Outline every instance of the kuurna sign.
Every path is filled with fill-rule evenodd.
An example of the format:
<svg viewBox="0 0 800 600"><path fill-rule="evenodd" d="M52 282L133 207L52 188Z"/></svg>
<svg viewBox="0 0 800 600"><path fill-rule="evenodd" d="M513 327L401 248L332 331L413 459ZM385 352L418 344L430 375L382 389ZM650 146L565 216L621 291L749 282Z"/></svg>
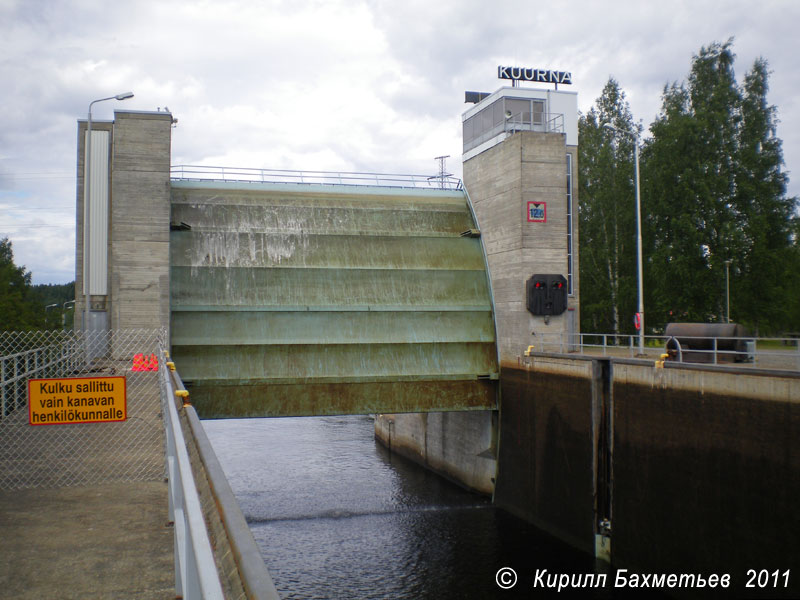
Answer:
<svg viewBox="0 0 800 600"><path fill-rule="evenodd" d="M498 66L498 78L516 81L526 81L543 83L566 84L572 84L572 76L571 72L554 71L541 69L503 66Z"/></svg>

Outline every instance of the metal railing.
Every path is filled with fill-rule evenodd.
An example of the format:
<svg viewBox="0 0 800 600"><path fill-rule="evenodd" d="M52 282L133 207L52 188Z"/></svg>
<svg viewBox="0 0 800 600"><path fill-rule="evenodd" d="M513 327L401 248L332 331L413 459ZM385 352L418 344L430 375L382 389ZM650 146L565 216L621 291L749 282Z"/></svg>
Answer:
<svg viewBox="0 0 800 600"><path fill-rule="evenodd" d="M222 587L214 557L214 546L220 554L220 539L212 546L193 473L201 468L214 501L209 503L217 513L236 565L237 578L246 597L255 600L278 600L279 596L238 504L194 409L189 402L189 395L174 365L165 354L162 364L162 382L165 401L165 427L167 431L167 451L170 487L169 499L170 517L175 524L175 548L176 594L185 598L218 598ZM186 431L196 448L199 462L193 470L178 412L178 404L186 425Z"/></svg>
<svg viewBox="0 0 800 600"><path fill-rule="evenodd" d="M522 131L530 131L550 133L565 133L565 118L563 113L524 113L520 112L504 118L502 122L495 122L492 126L469 138L464 140L463 148L464 154L503 133L510 134Z"/></svg>
<svg viewBox="0 0 800 600"><path fill-rule="evenodd" d="M533 352L547 352L597 354L634 358L656 358L670 349L670 360L686 362L713 364L725 364L735 362L745 366L793 370L800 370L800 340L794 338L708 337L649 335L645 336L644 356L639 354L638 334L567 333L563 332L544 333L539 332L532 339ZM727 349L737 341L742 349ZM709 347L695 347L699 345Z"/></svg>
<svg viewBox="0 0 800 600"><path fill-rule="evenodd" d="M564 114L560 113L517 113L505 119L504 126L504 130L508 132L525 131L535 131L551 133L565 133L565 123ZM525 114L530 114L531 118L525 118Z"/></svg>
<svg viewBox="0 0 800 600"><path fill-rule="evenodd" d="M174 524L174 538L176 597L183 598L223 599L224 597L191 465L183 433L174 400L178 391L186 391L177 389L166 363L166 358L162 352L161 372L165 422L167 467L169 486L169 518Z"/></svg>
<svg viewBox="0 0 800 600"><path fill-rule="evenodd" d="M305 171L194 165L173 165L171 169L171 179L175 181L240 182L334 185L391 187L433 190L439 189L452 190L460 190L462 186L461 180L453 176L400 174L389 174L352 172Z"/></svg>
<svg viewBox="0 0 800 600"><path fill-rule="evenodd" d="M0 420L17 410L24 407L26 396L28 379L56 377L63 373L75 371L78 364L74 337L60 332L53 332L49 335L4 334L2 344L6 347L0 348Z"/></svg>

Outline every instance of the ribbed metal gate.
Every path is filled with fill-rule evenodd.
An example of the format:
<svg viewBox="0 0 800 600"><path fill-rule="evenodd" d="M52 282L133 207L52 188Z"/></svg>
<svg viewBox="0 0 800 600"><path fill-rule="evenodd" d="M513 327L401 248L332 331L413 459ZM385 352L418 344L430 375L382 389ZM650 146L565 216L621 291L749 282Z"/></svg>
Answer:
<svg viewBox="0 0 800 600"><path fill-rule="evenodd" d="M175 361L192 390L193 401L202 417L303 415L484 409L495 408L497 369L493 315L480 240L463 191L310 185L173 182L171 252L171 342Z"/></svg>

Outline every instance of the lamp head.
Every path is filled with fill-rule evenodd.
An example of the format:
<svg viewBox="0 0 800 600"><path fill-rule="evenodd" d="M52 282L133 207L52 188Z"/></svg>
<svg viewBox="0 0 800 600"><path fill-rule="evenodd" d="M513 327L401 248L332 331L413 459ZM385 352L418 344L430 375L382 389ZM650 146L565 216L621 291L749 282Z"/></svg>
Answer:
<svg viewBox="0 0 800 600"><path fill-rule="evenodd" d="M128 91L130 92L121 93L115 96L116 101L117 100L123 100L131 98L134 96L133 92Z"/></svg>

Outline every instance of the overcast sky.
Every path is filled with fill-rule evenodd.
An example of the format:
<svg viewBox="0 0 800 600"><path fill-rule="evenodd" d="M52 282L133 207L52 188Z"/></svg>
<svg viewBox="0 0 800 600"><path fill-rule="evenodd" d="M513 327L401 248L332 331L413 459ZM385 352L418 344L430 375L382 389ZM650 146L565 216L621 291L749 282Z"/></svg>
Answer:
<svg viewBox="0 0 800 600"><path fill-rule="evenodd" d="M664 84L687 79L692 57L704 46L733 37L737 78L740 82L758 55L768 59L771 69L769 101L777 106L791 195L800 195L800 70L797 66L800 1L635 0L546 2L454 0L306 0L192 1L0 0L0 236L12 239L16 263L32 271L34 283L63 283L74 280L76 127L92 100L127 91L135 92L133 100L96 104L93 119L111 119L114 109L153 110L167 106L180 123L173 131L172 164L434 174L439 167L433 157L450 154L449 171L461 176L461 120L465 90L492 91L500 87L498 64L571 71L581 111L589 109L611 75L624 88L636 119L648 127L658 113Z"/></svg>

